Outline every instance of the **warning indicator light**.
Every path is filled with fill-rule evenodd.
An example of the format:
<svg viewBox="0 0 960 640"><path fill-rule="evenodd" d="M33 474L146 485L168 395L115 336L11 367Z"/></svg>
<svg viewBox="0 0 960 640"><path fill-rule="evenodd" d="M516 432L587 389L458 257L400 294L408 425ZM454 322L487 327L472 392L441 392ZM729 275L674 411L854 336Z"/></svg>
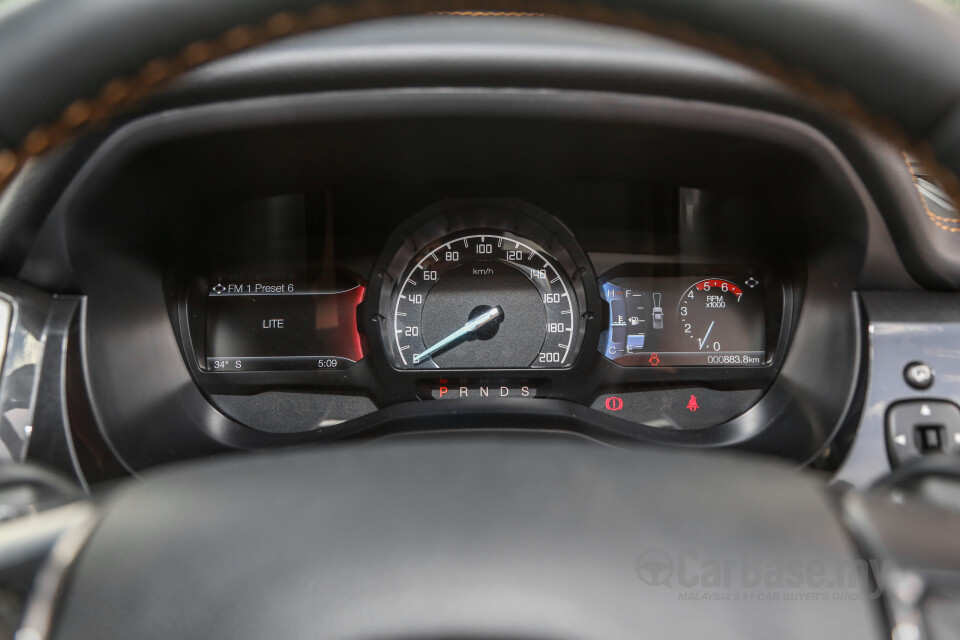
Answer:
<svg viewBox="0 0 960 640"><path fill-rule="evenodd" d="M605 405L608 410L613 411L620 411L623 407L623 401L621 397L612 396L605 399Z"/></svg>
<svg viewBox="0 0 960 640"><path fill-rule="evenodd" d="M697 401L697 397L695 395L691 395L686 407L689 411L694 412L700 408Z"/></svg>
<svg viewBox="0 0 960 640"><path fill-rule="evenodd" d="M650 356L649 361L650 365L655 367L659 365L660 364L660 360L658 356L659 355L655 353Z"/></svg>

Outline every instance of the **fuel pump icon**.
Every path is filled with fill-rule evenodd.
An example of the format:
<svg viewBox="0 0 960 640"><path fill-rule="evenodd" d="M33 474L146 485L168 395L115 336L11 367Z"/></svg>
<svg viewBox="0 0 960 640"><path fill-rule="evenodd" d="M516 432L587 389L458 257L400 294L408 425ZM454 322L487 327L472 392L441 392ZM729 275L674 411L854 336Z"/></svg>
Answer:
<svg viewBox="0 0 960 640"><path fill-rule="evenodd" d="M653 300L652 319L653 329L663 329L663 310L661 304L661 293L655 292L651 295Z"/></svg>

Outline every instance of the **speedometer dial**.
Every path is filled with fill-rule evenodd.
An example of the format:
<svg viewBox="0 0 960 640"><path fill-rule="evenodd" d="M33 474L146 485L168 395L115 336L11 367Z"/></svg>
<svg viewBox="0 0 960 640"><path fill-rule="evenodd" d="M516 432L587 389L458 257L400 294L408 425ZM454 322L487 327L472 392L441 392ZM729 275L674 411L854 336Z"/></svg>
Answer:
<svg viewBox="0 0 960 640"><path fill-rule="evenodd" d="M581 333L579 303L568 276L552 257L533 241L497 230L477 230L451 234L428 244L415 255L394 288L388 325L394 366L406 369L500 369L569 367L572 362Z"/></svg>

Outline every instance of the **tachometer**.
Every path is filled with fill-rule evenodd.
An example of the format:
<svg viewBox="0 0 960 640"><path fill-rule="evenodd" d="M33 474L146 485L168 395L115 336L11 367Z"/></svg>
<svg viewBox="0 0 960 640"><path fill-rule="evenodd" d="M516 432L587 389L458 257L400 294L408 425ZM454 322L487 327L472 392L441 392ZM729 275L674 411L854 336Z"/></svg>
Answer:
<svg viewBox="0 0 960 640"><path fill-rule="evenodd" d="M581 334L579 301L569 277L552 257L534 241L504 231L479 229L450 234L429 243L414 255L394 288L387 326L394 364L397 368L486 369L561 368L571 366Z"/></svg>
<svg viewBox="0 0 960 640"><path fill-rule="evenodd" d="M698 281L686 289L681 296L677 306L677 317L684 335L694 343L688 350L692 351L736 356L728 362L722 358L711 360L719 363L732 364L761 364L764 354L757 348L763 344L762 315L748 313L753 308L742 301L745 293L737 284L725 279L710 278Z"/></svg>

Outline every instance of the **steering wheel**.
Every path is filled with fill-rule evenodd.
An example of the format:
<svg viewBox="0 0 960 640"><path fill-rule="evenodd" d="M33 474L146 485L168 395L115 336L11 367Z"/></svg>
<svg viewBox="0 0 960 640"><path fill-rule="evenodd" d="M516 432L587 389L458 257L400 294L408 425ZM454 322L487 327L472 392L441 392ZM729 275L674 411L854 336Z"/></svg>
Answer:
<svg viewBox="0 0 960 640"><path fill-rule="evenodd" d="M671 451L613 451L585 445L520 441L407 443L258 456L170 471L121 491L61 541L40 579L19 640L40 638L317 637L333 638L502 637L632 638L641 635L740 637L876 636L881 633L880 607L867 581L857 588L858 601L821 598L825 583L865 559L840 524L835 503L817 484L768 463ZM37 0L0 9L0 188L7 188L26 164L138 105L177 76L208 61L285 36L360 20L437 11L501 11L543 13L646 31L720 54L775 76L826 109L916 154L955 199L960 200L960 33L957 22L906 0L648 0L644 2L541 0L348 0L344 2L231 0ZM736 584L797 579L796 602L769 603L749 598Z"/></svg>

